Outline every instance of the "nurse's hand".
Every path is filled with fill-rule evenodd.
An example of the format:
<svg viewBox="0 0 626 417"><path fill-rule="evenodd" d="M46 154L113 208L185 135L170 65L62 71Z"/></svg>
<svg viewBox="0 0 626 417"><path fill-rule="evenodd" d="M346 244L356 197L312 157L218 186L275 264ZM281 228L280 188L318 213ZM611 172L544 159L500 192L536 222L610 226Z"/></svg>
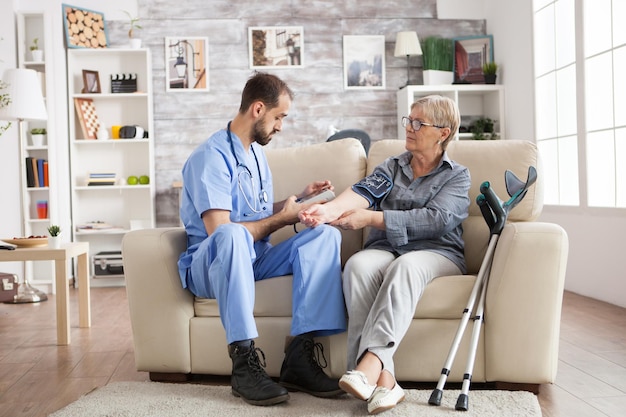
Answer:
<svg viewBox="0 0 626 417"><path fill-rule="evenodd" d="M305 198L305 197L323 190L327 188L334 192L334 187L329 179L324 181L316 181L307 185L303 191L297 196L298 199Z"/></svg>
<svg viewBox="0 0 626 417"><path fill-rule="evenodd" d="M283 206L278 214L281 218L284 223L288 225L294 224L299 221L298 214L302 208L302 205L296 202L296 195L287 198L284 202Z"/></svg>

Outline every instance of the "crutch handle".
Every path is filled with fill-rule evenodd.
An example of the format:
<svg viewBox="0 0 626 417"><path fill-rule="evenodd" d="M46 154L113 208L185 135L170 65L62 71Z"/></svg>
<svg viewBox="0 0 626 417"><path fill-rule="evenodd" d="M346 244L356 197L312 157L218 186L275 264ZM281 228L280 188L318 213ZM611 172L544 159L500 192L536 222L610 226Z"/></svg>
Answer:
<svg viewBox="0 0 626 417"><path fill-rule="evenodd" d="M505 211L502 206L502 204L491 187L489 182L487 180L481 184L480 189L481 192L485 197L487 204L495 217L495 221L493 226L490 229L491 234L500 234L506 222L507 216Z"/></svg>
<svg viewBox="0 0 626 417"><path fill-rule="evenodd" d="M490 230L495 226L496 220L493 213L488 204L484 195L480 193L476 198L476 202L479 207L484 218Z"/></svg>

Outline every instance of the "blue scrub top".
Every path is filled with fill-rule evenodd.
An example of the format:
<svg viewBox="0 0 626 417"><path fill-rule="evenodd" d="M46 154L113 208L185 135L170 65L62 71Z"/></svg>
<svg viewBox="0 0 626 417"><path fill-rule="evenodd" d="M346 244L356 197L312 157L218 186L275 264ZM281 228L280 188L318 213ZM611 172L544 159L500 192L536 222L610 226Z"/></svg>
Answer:
<svg viewBox="0 0 626 417"><path fill-rule="evenodd" d="M201 242L208 237L201 215L208 209L220 209L230 211L230 222L241 222L254 221L273 215L273 198L272 175L264 152L261 146L253 142L250 151L246 152L240 139L233 133L221 129L194 150L184 165L182 170L183 184L180 215L187 233L187 249L179 258L179 268L183 282L193 254ZM259 244L264 247L269 244L269 235L255 244L255 248ZM259 198L263 190L267 193L268 200L265 204ZM262 182L260 184L259 171Z"/></svg>

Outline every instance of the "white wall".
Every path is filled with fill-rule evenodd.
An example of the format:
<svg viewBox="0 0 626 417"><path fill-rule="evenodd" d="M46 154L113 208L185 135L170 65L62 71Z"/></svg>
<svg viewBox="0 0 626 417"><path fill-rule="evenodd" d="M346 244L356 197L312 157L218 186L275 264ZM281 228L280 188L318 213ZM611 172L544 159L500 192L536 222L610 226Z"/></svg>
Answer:
<svg viewBox="0 0 626 417"><path fill-rule="evenodd" d="M0 137L0 174L1 182L4 183L0 197L0 238L11 238L20 234L19 191L18 178L16 174L19 170L17 131L16 123L12 123L12 127ZM0 78L6 69L16 67L15 24L13 13L5 12L14 8L12 0L0 0L0 10L4 10L0 15ZM1 263L0 267L2 272L21 274L21 263Z"/></svg>

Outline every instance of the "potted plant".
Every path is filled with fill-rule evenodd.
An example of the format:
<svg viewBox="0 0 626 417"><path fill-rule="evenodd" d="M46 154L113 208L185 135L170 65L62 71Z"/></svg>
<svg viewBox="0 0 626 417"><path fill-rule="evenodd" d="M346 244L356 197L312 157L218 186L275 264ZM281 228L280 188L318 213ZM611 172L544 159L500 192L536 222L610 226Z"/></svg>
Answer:
<svg viewBox="0 0 626 417"><path fill-rule="evenodd" d="M453 80L453 40L436 36L432 36L424 39L422 43L423 61L423 70L424 85L433 85L452 84Z"/></svg>
<svg viewBox="0 0 626 417"><path fill-rule="evenodd" d="M52 248L58 249L60 246L60 242L61 244L60 238L61 228L57 225L51 225L47 228L49 235L50 233L50 237L48 240L48 246Z"/></svg>
<svg viewBox="0 0 626 417"><path fill-rule="evenodd" d="M483 65L482 69L486 84L495 84L496 82L497 73L498 65L494 62L488 62Z"/></svg>
<svg viewBox="0 0 626 417"><path fill-rule="evenodd" d="M34 38L29 48L31 52L32 60L32 61L37 62L42 62L43 60L43 51L39 49L38 42L38 38Z"/></svg>
<svg viewBox="0 0 626 417"><path fill-rule="evenodd" d="M142 29L142 27L139 23L140 19L139 17L133 17L128 11L124 10L124 13L128 16L130 28L129 27L128 35L130 42L131 48L135 49L139 49L141 46L141 38L134 38L134 30L138 29Z"/></svg>
<svg viewBox="0 0 626 417"><path fill-rule="evenodd" d="M35 146L39 147L44 145L47 133L47 130L44 128L34 128L30 130L30 131L32 143L33 146Z"/></svg>
<svg viewBox="0 0 626 417"><path fill-rule="evenodd" d="M470 126L470 131L474 140L486 140L488 139L493 140L498 139L498 135L494 131L495 120L488 118L481 117L473 122Z"/></svg>

